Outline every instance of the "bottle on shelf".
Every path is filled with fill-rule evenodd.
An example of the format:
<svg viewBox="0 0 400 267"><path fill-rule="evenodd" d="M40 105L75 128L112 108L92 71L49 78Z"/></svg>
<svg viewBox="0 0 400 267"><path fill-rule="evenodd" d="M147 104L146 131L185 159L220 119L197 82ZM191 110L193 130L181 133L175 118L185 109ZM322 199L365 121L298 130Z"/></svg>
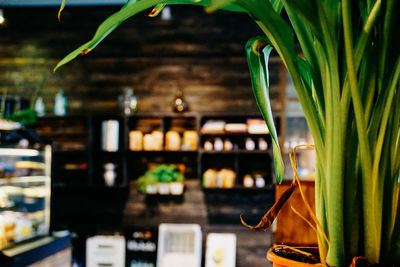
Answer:
<svg viewBox="0 0 400 267"><path fill-rule="evenodd" d="M65 116L66 114L66 107L67 101L62 90L59 90L55 97L54 112L55 115L60 116Z"/></svg>
<svg viewBox="0 0 400 267"><path fill-rule="evenodd" d="M115 180L117 175L115 169L115 164L111 163L108 163L104 164L104 166L105 171L104 174L104 179L106 186L108 186L110 187L115 185Z"/></svg>
<svg viewBox="0 0 400 267"><path fill-rule="evenodd" d="M129 147L131 151L139 151L143 150L143 131L133 130L129 132Z"/></svg>
<svg viewBox="0 0 400 267"><path fill-rule="evenodd" d="M175 151L179 151L181 148L181 138L179 132L175 131L169 131L166 133L165 140L165 148L166 150Z"/></svg>
<svg viewBox="0 0 400 267"><path fill-rule="evenodd" d="M192 130L185 130L183 134L183 137L182 150L187 150L194 151L197 149L198 141L198 134L196 131Z"/></svg>
<svg viewBox="0 0 400 267"><path fill-rule="evenodd" d="M223 142L221 138L215 138L214 143L214 150L219 151L223 151L224 147L224 146Z"/></svg>
<svg viewBox="0 0 400 267"><path fill-rule="evenodd" d="M263 138L259 138L258 141L258 149L264 151L266 151L268 149L268 145L267 141Z"/></svg>
<svg viewBox="0 0 400 267"><path fill-rule="evenodd" d="M224 142L223 148L224 146L224 151L231 151L233 150L233 146L232 142L228 139L227 138Z"/></svg>
<svg viewBox="0 0 400 267"><path fill-rule="evenodd" d="M256 174L255 177L255 183L256 187L261 188L265 186L265 181L264 177L260 174Z"/></svg>
<svg viewBox="0 0 400 267"><path fill-rule="evenodd" d="M246 174L243 179L243 186L247 188L250 188L254 186L254 181L253 177L249 174Z"/></svg>
<svg viewBox="0 0 400 267"><path fill-rule="evenodd" d="M255 150L255 143L253 139L251 138L246 138L245 142L245 146L246 150L251 151Z"/></svg>
<svg viewBox="0 0 400 267"><path fill-rule="evenodd" d="M102 122L102 150L105 151L110 152L114 152L118 151L119 145L119 121L117 120L107 120Z"/></svg>
<svg viewBox="0 0 400 267"><path fill-rule="evenodd" d="M212 151L214 148L214 146L212 142L210 141L212 140L206 140L204 143L203 147L205 151Z"/></svg>
<svg viewBox="0 0 400 267"><path fill-rule="evenodd" d="M34 109L39 117L45 115L45 104L42 97L38 97L36 100L35 104Z"/></svg>

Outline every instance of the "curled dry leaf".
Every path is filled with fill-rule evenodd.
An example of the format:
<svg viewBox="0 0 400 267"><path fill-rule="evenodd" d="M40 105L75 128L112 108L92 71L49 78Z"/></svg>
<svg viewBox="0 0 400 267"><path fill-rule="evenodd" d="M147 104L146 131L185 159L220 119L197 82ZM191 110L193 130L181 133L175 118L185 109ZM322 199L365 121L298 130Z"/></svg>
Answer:
<svg viewBox="0 0 400 267"><path fill-rule="evenodd" d="M81 51L80 54L80 55L84 55L88 54L91 50L89 49L85 49Z"/></svg>
<svg viewBox="0 0 400 267"><path fill-rule="evenodd" d="M351 267L368 267L372 265L367 261L369 260L364 257L358 256L360 257L354 257L350 266Z"/></svg>
<svg viewBox="0 0 400 267"><path fill-rule="evenodd" d="M269 228L270 228L273 222L277 216L279 212L282 207L291 196L295 189L297 185L295 180L294 179L292 183L290 186L280 197L274 204L270 210L264 215L259 223L255 226L251 226L246 223L243 219L242 215L240 216L241 222L244 226L253 231L265 231Z"/></svg>
<svg viewBox="0 0 400 267"><path fill-rule="evenodd" d="M148 17L156 17L162 10L166 5L165 3L160 3L162 4L157 4L152 10L149 14Z"/></svg>

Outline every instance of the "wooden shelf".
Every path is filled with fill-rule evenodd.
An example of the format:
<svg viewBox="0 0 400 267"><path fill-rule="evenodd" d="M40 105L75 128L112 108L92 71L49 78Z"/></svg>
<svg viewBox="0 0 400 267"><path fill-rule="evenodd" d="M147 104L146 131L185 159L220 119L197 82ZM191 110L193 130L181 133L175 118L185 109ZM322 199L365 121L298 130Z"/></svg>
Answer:
<svg viewBox="0 0 400 267"><path fill-rule="evenodd" d="M230 167L236 174L238 186L231 190L267 190L263 188L242 188L240 185L243 175L255 171L265 173L266 180L270 181L272 177L272 147L269 133L262 134L240 133L223 133L217 134L211 133L201 134L201 126L208 120L224 120L228 122L238 122L245 123L248 118L262 118L260 114L201 114L192 112L183 114L175 113L139 113L129 116L125 116L121 114L95 114L40 117L38 123L42 126L54 126L53 131L43 135L54 138L65 135L59 142L68 144L66 138L72 139L76 136L86 135L87 147L80 149L66 149L62 148L54 151L54 155L59 157L56 164L64 164L68 158L72 163L78 155L81 160L84 156L89 167L85 170L70 171L54 168L60 173L55 175L62 177L76 173L82 173L88 177L79 184L86 184L89 188L100 186L106 189L101 178L104 171L104 163L109 162L117 163L116 168L119 183L121 187L129 187L129 179L136 179L146 171L148 163L182 163L186 165L186 176L201 178L205 170L211 168ZM143 130L148 128L158 129L164 134L170 130L175 130L181 133L185 130L194 130L198 133L199 139L198 148L194 150L186 150L172 151L168 150L152 151L129 151L129 131L137 129ZM206 151L202 149L203 143L206 139L216 137L227 138L240 147L244 147L245 138L253 138L256 142L258 138L263 138L267 141L269 146L267 150L252 150L238 149L230 151ZM108 119L119 120L119 150L114 152L102 151L101 146L101 122ZM73 122L77 118L84 131L68 133L59 129L64 129L69 121ZM56 188L67 186L75 186L73 181L60 181ZM137 161L131 158L144 158ZM222 192L227 189L209 189L213 190L222 190ZM146 123L150 123L148 127ZM217 155L225 155L220 157Z"/></svg>
<svg viewBox="0 0 400 267"><path fill-rule="evenodd" d="M87 133L85 132L75 132L57 131L52 131L48 132L38 132L39 135L47 137L50 136L50 137L67 136L75 137L80 136L87 136Z"/></svg>
<svg viewBox="0 0 400 267"><path fill-rule="evenodd" d="M268 133L257 134L245 133L204 133L206 134L201 134L201 136L206 137L235 137L239 136L246 137L263 137L270 136L270 134Z"/></svg>
<svg viewBox="0 0 400 267"><path fill-rule="evenodd" d="M141 153L148 154L155 154L159 153L160 154L177 153L186 153L190 154L197 153L199 152L196 150L181 150L177 151L169 150L147 150L135 151L129 150L126 152L133 154L143 154Z"/></svg>
<svg viewBox="0 0 400 267"><path fill-rule="evenodd" d="M213 151L201 150L198 152L201 154L264 154L269 154L271 153L269 149L267 150L246 150L241 149L237 150L225 151L221 151L211 150Z"/></svg>
<svg viewBox="0 0 400 267"><path fill-rule="evenodd" d="M87 153L87 149L74 149L68 150L62 149L64 150L54 150L53 153L58 154L73 154L77 153L75 154L82 153Z"/></svg>
<svg viewBox="0 0 400 267"><path fill-rule="evenodd" d="M168 113L138 113L128 116L130 118L173 118L195 118L199 116L199 114L197 113L192 112L176 113L170 113L166 112Z"/></svg>
<svg viewBox="0 0 400 267"><path fill-rule="evenodd" d="M269 191L274 190L274 186L273 184L262 187L246 187L238 185L232 188L207 188L203 187L203 191L206 192L239 192L237 191L241 192L245 191L249 192L260 191Z"/></svg>

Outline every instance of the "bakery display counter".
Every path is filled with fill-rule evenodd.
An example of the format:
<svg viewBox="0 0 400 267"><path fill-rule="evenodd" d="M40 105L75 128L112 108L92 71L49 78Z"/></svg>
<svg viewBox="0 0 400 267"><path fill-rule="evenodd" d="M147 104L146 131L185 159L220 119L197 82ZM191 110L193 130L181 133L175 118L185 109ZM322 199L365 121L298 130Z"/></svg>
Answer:
<svg viewBox="0 0 400 267"><path fill-rule="evenodd" d="M71 266L72 258L71 244L70 235L67 233L60 236L50 236L29 240L31 241L24 242L12 247L2 250L0 256L0 266L4 267L27 266L57 266L62 267Z"/></svg>
<svg viewBox="0 0 400 267"><path fill-rule="evenodd" d="M17 139L16 144L9 141L13 136L21 137L14 132L0 130L0 134L3 139L0 143L0 250L13 247L19 243L33 238L47 236L49 232L50 224L50 207L51 185L51 145L42 145L27 138Z"/></svg>

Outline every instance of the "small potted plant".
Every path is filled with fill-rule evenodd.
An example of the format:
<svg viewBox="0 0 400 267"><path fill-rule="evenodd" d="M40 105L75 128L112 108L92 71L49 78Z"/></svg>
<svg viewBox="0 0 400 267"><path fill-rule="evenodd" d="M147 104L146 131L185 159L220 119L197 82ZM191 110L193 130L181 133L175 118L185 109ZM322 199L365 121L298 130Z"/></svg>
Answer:
<svg viewBox="0 0 400 267"><path fill-rule="evenodd" d="M184 184L183 186L184 176L180 172L178 168L174 165L161 164L151 168L142 176L137 180L138 189L142 192L148 194L157 194L166 195L170 194L175 195L181 195L183 192Z"/></svg>

